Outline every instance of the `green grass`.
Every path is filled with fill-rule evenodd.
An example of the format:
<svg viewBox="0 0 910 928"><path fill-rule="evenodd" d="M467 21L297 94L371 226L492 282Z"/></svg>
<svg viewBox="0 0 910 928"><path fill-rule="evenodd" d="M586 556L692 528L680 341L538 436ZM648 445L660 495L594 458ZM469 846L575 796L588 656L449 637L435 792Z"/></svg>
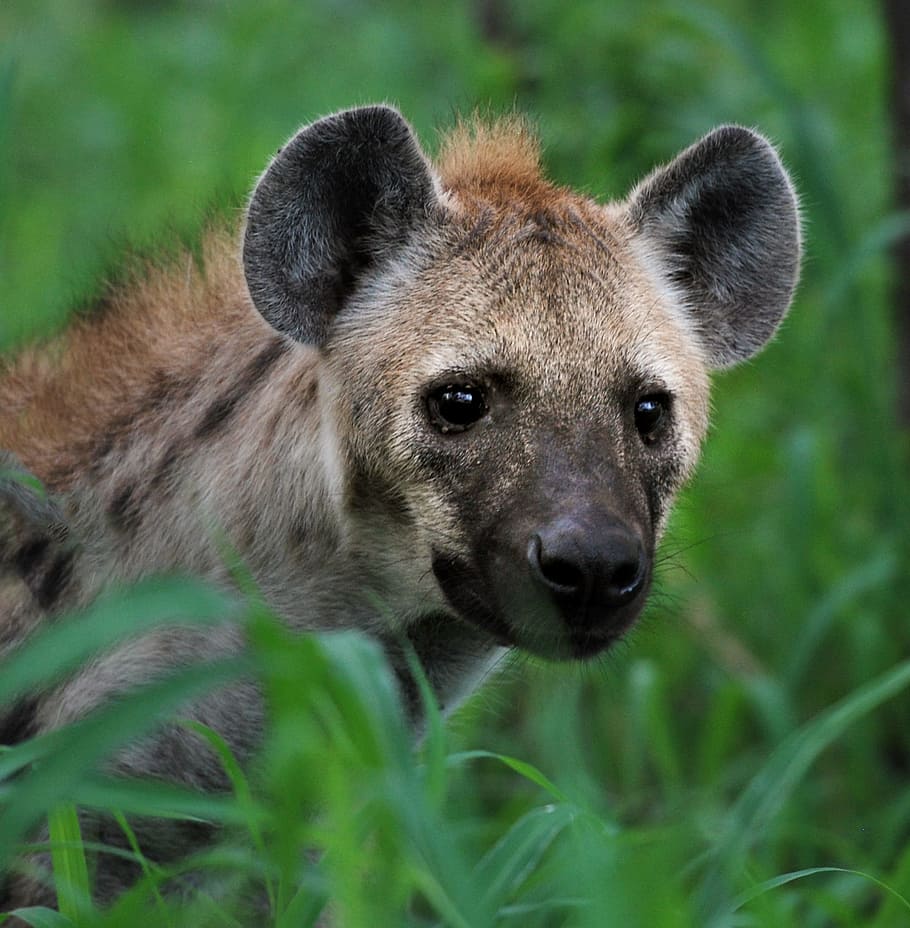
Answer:
<svg viewBox="0 0 910 928"><path fill-rule="evenodd" d="M819 756L910 685L910 662L902 662L792 732L764 762L748 773L739 798L709 812L701 799L663 823L620 824L576 789L555 784L530 763L490 751L454 751L442 724L432 723L423 745L416 751L399 708L394 684L376 647L354 634L295 639L274 618L252 609L247 617L252 664L269 697L270 727L264 754L247 778L216 733L195 727L220 755L234 788L230 796L205 797L157 784L105 780L91 768L118 743L141 734L200 689L252 670L245 661L196 667L139 691L67 730L5 751L1 771L19 776L3 788L0 833L6 859L29 829L50 814L54 875L63 924L127 925L142 910L144 925L235 924L239 900L252 894L264 907L255 924L313 925L325 900L332 899L346 925L565 925L718 926L741 924L736 915L749 911L753 924L804 925L796 899L832 895L853 918L840 924L893 925L908 913L905 859L894 873L826 864L763 876L769 845L784 841L785 811L810 778ZM145 862L145 878L107 913L96 912L88 901L89 872L80 842L75 807L115 812L133 814L190 817L226 825L225 845L199 855L192 865L210 874L213 886L182 903L166 897L161 888L176 870ZM460 789L484 767L500 771L515 790L526 788L521 804L492 830L465 811ZM127 594L123 616L160 609L159 621L208 620L204 591L180 583L154 584ZM16 678L23 662L53 665L56 641L47 634L31 654L17 656L6 669ZM111 627L105 608L74 621L77 628ZM23 915L37 926L52 915ZM202 609L188 611L195 594Z"/></svg>
<svg viewBox="0 0 910 928"><path fill-rule="evenodd" d="M71 730L25 743L1 756L0 819L0 867L48 815L61 915L31 914L32 925L310 925L330 898L347 925L729 926L887 928L910 924L910 699L907 691L910 474L907 437L893 417L896 376L887 248L908 226L889 206L892 170L885 99L888 58L876 6L841 0L700 3L678 0L515 4L507 32L485 37L475 4L235 3L6 0L0 6L0 345L11 347L52 330L115 269L126 246L156 250L175 235L192 241L207 213L235 210L271 151L301 122L338 107L374 100L397 101L430 147L455 110L520 108L539 124L552 176L602 197L621 195L644 171L720 121L758 125L778 142L802 193L807 233L806 262L798 299L778 341L758 361L717 378L714 426L697 479L678 506L664 550L656 599L631 641L592 667L548 666L522 658L445 726L435 720L419 749L412 746L379 655L360 638L290 640L271 617L241 605L234 616L252 629L249 661L200 668L136 694ZM101 759L200 690L241 673L257 673L269 696L271 722L261 761L243 773L208 731L235 787L232 796L198 796L158 784L110 782L97 773ZM212 892L179 902L163 893L167 872L145 861L145 879L107 914L94 911L84 898L92 867L76 837L74 810L102 808L121 816L167 815L224 823L226 840L193 863L212 875ZM64 673L101 646L128 613L143 631L179 615L209 622L218 613L216 595L188 581L149 582L53 629L0 669L0 702ZM238 900L251 889L269 914L247 918Z"/></svg>

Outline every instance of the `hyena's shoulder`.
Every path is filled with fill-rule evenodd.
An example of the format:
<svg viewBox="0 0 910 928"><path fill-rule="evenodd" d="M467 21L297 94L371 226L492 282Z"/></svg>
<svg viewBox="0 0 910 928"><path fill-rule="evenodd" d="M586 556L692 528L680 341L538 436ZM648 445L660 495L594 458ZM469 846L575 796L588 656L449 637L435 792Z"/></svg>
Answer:
<svg viewBox="0 0 910 928"><path fill-rule="evenodd" d="M267 327L252 309L237 258L236 232L215 228L206 234L199 254L184 253L158 263L145 262L108 289L88 310L76 314L62 333L0 361L0 656L23 640L46 613L67 608L79 600L80 573L106 574L98 552L105 548L107 527L96 485L116 484L125 447L144 431L167 433L176 428L188 394L203 389L212 371L203 367L214 351L222 355L219 367L225 371L248 362L244 355ZM89 540L92 554L86 559L83 541Z"/></svg>
<svg viewBox="0 0 910 928"><path fill-rule="evenodd" d="M243 364L252 346L261 341L265 326L251 306L237 257L236 231L221 227L207 231L199 253L180 252L160 262L134 261L132 269L82 313L77 313L61 334L44 343L30 346L0 364L0 449L12 450L22 464L54 490L66 491L86 472L103 466L112 446L123 433L149 426L201 382L205 364L217 350L223 370Z"/></svg>

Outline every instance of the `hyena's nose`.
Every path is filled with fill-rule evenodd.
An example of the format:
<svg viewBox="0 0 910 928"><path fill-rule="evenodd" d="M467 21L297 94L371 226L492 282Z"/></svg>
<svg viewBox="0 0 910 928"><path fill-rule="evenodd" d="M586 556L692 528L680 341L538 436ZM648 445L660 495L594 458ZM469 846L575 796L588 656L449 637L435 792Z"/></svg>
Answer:
<svg viewBox="0 0 910 928"><path fill-rule="evenodd" d="M559 604L571 624L594 622L602 613L631 603L645 589L647 574L647 560L640 538L633 530L615 522L592 529L569 518L562 518L541 529L532 536L528 549L528 558L532 574Z"/></svg>

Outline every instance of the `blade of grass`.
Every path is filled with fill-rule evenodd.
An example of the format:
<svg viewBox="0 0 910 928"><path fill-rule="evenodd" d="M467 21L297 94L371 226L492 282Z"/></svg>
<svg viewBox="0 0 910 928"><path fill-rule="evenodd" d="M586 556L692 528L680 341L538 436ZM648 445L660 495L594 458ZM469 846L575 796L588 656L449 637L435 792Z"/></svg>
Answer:
<svg viewBox="0 0 910 928"><path fill-rule="evenodd" d="M255 846L265 860L268 856L263 835L259 823L261 817L258 806L253 798L249 782L232 751L222 736L210 727L193 720L183 720L180 724L199 735L216 752L231 783L239 811L244 815L246 826ZM276 912L276 894L272 879L266 876L265 886L271 912Z"/></svg>
<svg viewBox="0 0 910 928"><path fill-rule="evenodd" d="M137 739L150 730L166 715L206 692L233 679L249 670L249 663L240 657L206 665L190 667L139 690L122 696L118 701L78 723L53 733L54 752L39 765L21 775L15 786L14 801L7 804L0 812L0 869L9 861L23 835L38 822L52 804L70 798L79 783L94 766L128 741Z"/></svg>
<svg viewBox="0 0 910 928"><path fill-rule="evenodd" d="M284 910L278 914L275 924L275 928L309 928L315 924L329 903L329 894L324 880L304 879L294 895L290 899Z"/></svg>
<svg viewBox="0 0 910 928"><path fill-rule="evenodd" d="M665 792L675 792L678 788L682 777L679 751L674 744L671 727L668 723L672 716L667 707L662 677L653 661L639 660L630 668L629 677L630 702L634 716L634 723L629 727L643 743L637 752L641 757L649 756L662 781Z"/></svg>
<svg viewBox="0 0 910 928"><path fill-rule="evenodd" d="M907 906L907 897L898 891L892 893L887 897L869 928L887 928L897 922L898 908L902 905ZM910 891L910 844L907 844L893 867L889 877L888 883L901 888L905 893Z"/></svg>
<svg viewBox="0 0 910 928"><path fill-rule="evenodd" d="M128 637L146 632L167 623L217 623L239 617L238 605L223 594L200 582L187 579L159 577L143 581L126 591L121 590L104 596L90 609L58 621L33 637L0 666L0 707L21 694L39 689L77 667L95 654Z"/></svg>
<svg viewBox="0 0 910 928"><path fill-rule="evenodd" d="M409 668L417 684L425 719L425 734L422 746L422 752L426 767L426 784L427 794L438 809L444 800L446 785L446 760L447 752L446 735L442 717L437 700L422 666L413 648L408 647L407 656Z"/></svg>
<svg viewBox="0 0 910 928"><path fill-rule="evenodd" d="M816 758L852 724L910 685L910 659L859 688L795 732L784 741L750 783L729 814L725 833L715 845L711 855L713 865L699 890L699 902L706 925L723 924L729 906L726 886L729 875L739 868L747 850L758 838L780 810Z"/></svg>
<svg viewBox="0 0 910 928"><path fill-rule="evenodd" d="M790 689L794 688L797 682L803 679L816 650L839 613L847 607L859 601L869 590L880 589L892 583L897 566L897 559L892 552L879 551L871 558L845 574L827 593L811 611L801 628L799 634L792 647L784 674Z"/></svg>
<svg viewBox="0 0 910 928"><path fill-rule="evenodd" d="M824 866L804 869L780 875L765 881L739 895L729 908L727 914L731 915L756 898L778 887L819 874L834 873L854 875L870 882L881 888L906 909L910 912L910 902L899 892L884 881L864 871L847 868Z"/></svg>
<svg viewBox="0 0 910 928"><path fill-rule="evenodd" d="M470 760L479 759L493 759L503 764L513 770L526 779L542 788L554 798L560 802L572 804L572 800L538 769L529 763L510 756L484 750L473 750L451 754L448 758L448 766L456 766Z"/></svg>
<svg viewBox="0 0 910 928"><path fill-rule="evenodd" d="M569 804L551 804L531 811L516 821L504 836L487 852L474 869L474 876L478 889L482 891L484 905L491 911L498 913L520 888L560 833L577 818L578 810Z"/></svg>
<svg viewBox="0 0 910 928"><path fill-rule="evenodd" d="M30 907L13 910L5 916L0 915L0 925L10 916L15 916L34 928L77 928L77 924L67 917L56 911L41 907Z"/></svg>
<svg viewBox="0 0 910 928"><path fill-rule="evenodd" d="M37 497L42 500L46 498L47 494L46 488L39 478L28 472L20 469L8 467L0 467L0 486L5 482L15 483L26 488L33 493Z"/></svg>
<svg viewBox="0 0 910 928"><path fill-rule="evenodd" d="M59 912L77 922L90 906L91 890L87 863L82 845L82 835L76 806L71 803L62 803L51 810L48 819L52 864Z"/></svg>
<svg viewBox="0 0 910 928"><path fill-rule="evenodd" d="M231 825L243 825L247 821L246 812L240 810L232 796L206 794L190 789L156 781L101 777L90 774L73 787L71 800L80 807L100 809L118 809L127 814L215 822ZM12 783L0 791L0 799L8 803L15 794L17 783Z"/></svg>
<svg viewBox="0 0 910 928"><path fill-rule="evenodd" d="M172 925L172 920L169 915L168 908L155 880L151 865L143 853L133 829L121 810L114 810L113 815L127 839L131 849L142 870L146 883L151 887L155 902L156 908L162 916L165 924Z"/></svg>
<svg viewBox="0 0 910 928"><path fill-rule="evenodd" d="M452 897L444 884L431 869L422 868L414 871L414 882L444 920L444 924L453 928L483 928L487 921L480 922L470 917L466 918L459 907L457 901Z"/></svg>

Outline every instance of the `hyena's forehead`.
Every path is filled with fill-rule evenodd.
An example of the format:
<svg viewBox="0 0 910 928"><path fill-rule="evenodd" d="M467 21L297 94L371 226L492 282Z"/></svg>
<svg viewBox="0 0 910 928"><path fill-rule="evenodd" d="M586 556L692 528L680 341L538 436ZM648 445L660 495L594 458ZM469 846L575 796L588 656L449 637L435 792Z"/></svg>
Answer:
<svg viewBox="0 0 910 928"><path fill-rule="evenodd" d="M457 285L448 295L449 304L468 308L464 313L454 312L446 338L450 360L435 359L444 366L504 366L507 373L532 378L553 391L569 380L576 396L580 388L596 391L635 379L680 391L699 390L705 379L703 359L678 307L656 287L624 242L623 229L607 209L575 200L539 208L502 212L481 208L448 239L452 253L441 262L450 269L454 261L460 268ZM467 339L452 337L458 320L467 325Z"/></svg>

